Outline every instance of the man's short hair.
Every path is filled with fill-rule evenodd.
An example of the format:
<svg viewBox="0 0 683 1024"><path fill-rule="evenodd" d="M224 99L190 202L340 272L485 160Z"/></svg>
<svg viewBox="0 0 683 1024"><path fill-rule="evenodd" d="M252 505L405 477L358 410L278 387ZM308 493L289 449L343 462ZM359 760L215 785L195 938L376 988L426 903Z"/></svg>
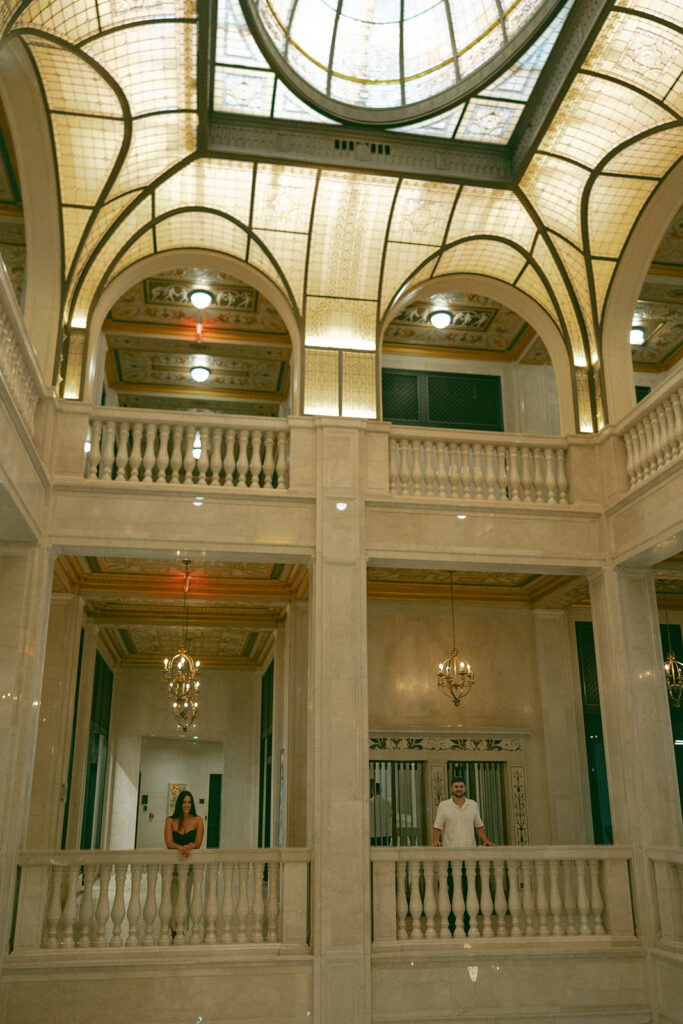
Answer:
<svg viewBox="0 0 683 1024"><path fill-rule="evenodd" d="M456 783L461 783L466 786L465 779L459 776L457 776L452 778L451 782L451 786Z"/></svg>

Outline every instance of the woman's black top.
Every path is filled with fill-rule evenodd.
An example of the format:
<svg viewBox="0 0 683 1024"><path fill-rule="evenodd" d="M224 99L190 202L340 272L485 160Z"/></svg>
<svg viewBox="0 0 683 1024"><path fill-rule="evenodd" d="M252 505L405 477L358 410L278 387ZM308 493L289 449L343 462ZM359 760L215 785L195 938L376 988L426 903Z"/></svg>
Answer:
<svg viewBox="0 0 683 1024"><path fill-rule="evenodd" d="M183 833L172 830L173 842L177 845L183 846L195 843L197 829L196 828L187 832Z"/></svg>

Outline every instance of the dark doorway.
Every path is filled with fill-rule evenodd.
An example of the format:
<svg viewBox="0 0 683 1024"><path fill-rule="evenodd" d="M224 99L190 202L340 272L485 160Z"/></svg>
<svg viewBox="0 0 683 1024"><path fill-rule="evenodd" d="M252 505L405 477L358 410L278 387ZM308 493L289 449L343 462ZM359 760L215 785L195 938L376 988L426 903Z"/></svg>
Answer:
<svg viewBox="0 0 683 1024"><path fill-rule="evenodd" d="M206 848L219 848L220 842L221 806L222 784L222 774L218 773L214 774L212 773L209 778L208 815L206 835Z"/></svg>
<svg viewBox="0 0 683 1024"><path fill-rule="evenodd" d="M258 847L269 847L271 843L272 766L273 726L273 699L274 663L271 661L262 678L261 710L260 765L259 790L259 814Z"/></svg>

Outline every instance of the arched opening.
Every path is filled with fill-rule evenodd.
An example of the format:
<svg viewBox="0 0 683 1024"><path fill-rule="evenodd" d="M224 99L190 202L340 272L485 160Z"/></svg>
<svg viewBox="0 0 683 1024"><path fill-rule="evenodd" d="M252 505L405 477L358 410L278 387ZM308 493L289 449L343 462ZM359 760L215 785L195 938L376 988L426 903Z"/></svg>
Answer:
<svg viewBox="0 0 683 1024"><path fill-rule="evenodd" d="M383 320L381 355L383 417L398 422L545 435L574 433L575 425L569 360L559 332L548 316L532 300L509 285L480 275L453 275L429 280L410 290L393 303ZM444 328L434 327L429 317L436 311L446 312L451 319Z"/></svg>

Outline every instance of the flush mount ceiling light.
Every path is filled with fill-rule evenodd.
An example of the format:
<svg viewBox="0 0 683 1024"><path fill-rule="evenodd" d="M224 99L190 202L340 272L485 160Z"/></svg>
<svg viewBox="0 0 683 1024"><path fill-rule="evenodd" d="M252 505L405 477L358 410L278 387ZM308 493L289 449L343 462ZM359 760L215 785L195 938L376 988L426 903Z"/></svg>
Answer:
<svg viewBox="0 0 683 1024"><path fill-rule="evenodd" d="M443 329L451 325L452 319L450 312L443 310L438 310L433 312L429 315L429 319L432 326L438 329Z"/></svg>
<svg viewBox="0 0 683 1024"><path fill-rule="evenodd" d="M643 327L637 326L632 326L629 339L632 346L642 346L645 342L645 331Z"/></svg>
<svg viewBox="0 0 683 1024"><path fill-rule="evenodd" d="M195 289L189 293L189 297L190 301L195 308L202 310L207 308L212 303L213 299L212 293L205 289Z"/></svg>
<svg viewBox="0 0 683 1024"><path fill-rule="evenodd" d="M195 382L199 383L203 383L210 377L210 370L204 366L194 366L190 371L190 375Z"/></svg>

